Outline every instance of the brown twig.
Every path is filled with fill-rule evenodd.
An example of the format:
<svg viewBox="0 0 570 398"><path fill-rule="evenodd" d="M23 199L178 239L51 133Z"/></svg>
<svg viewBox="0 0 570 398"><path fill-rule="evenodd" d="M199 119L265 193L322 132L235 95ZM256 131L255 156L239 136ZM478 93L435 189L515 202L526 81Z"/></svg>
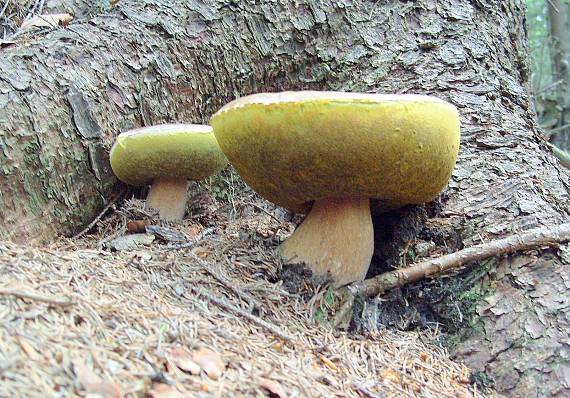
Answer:
<svg viewBox="0 0 570 398"><path fill-rule="evenodd" d="M367 297L374 297L394 288L432 276L438 275L464 265L491 257L526 250L555 245L570 241L570 222L554 227L544 227L535 229L461 250L450 254L416 264L404 269L388 272L369 279L351 284L347 288L352 294Z"/></svg>
<svg viewBox="0 0 570 398"><path fill-rule="evenodd" d="M29 292L12 289L6 289L0 288L0 296L12 296L23 299L27 299L42 302L53 305L62 306L64 307L74 305L75 303L74 301L68 298L61 298L44 296L34 292Z"/></svg>
<svg viewBox="0 0 570 398"><path fill-rule="evenodd" d="M283 340L289 342L295 342L295 338L283 331L275 325L268 322L236 306L220 298L214 296L202 290L192 287L190 288L195 294L203 297L212 303L226 310L233 312L238 315L251 321L257 325L269 331Z"/></svg>
<svg viewBox="0 0 570 398"><path fill-rule="evenodd" d="M190 253L190 257L200 265L204 270L221 284L225 287L231 291L238 297L247 302L250 309L255 309L253 308L261 309L261 305L254 297L247 293L239 289L235 284L235 282L231 282L214 270L214 266L207 261L202 259L193 253Z"/></svg>
<svg viewBox="0 0 570 398"><path fill-rule="evenodd" d="M280 220L274 215L265 209L260 206L256 205L257 204L250 202L245 203L263 212L272 218L280 224L280 226L286 228L287 226L287 224L281 220Z"/></svg>
<svg viewBox="0 0 570 398"><path fill-rule="evenodd" d="M98 215L90 224L81 231L72 237L72 239L76 239L84 235L85 234L94 227L96 223L100 221L104 214L126 193L126 188L124 188L116 197L112 199Z"/></svg>

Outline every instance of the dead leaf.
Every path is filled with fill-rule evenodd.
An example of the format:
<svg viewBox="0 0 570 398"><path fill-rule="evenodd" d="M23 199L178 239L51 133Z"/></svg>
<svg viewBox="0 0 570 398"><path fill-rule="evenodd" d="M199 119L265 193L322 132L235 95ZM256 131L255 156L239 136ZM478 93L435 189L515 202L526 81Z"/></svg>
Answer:
<svg viewBox="0 0 570 398"><path fill-rule="evenodd" d="M282 341L278 341L272 345L272 347L275 351L280 353L283 352L284 344L284 342Z"/></svg>
<svg viewBox="0 0 570 398"><path fill-rule="evenodd" d="M91 367L82 362L74 361L73 365L74 367L74 371L80 383L88 394L95 394L100 396L103 398L119 398L123 397L123 393L121 387L116 383L105 381L95 374Z"/></svg>
<svg viewBox="0 0 570 398"><path fill-rule="evenodd" d="M454 394L455 397L458 398L472 398L473 396L473 394L467 390L463 389L459 390L456 390Z"/></svg>
<svg viewBox="0 0 570 398"><path fill-rule="evenodd" d="M129 220L127 223L127 231L130 233L142 233L146 232L145 228L152 223L150 219L144 219L142 220Z"/></svg>
<svg viewBox="0 0 570 398"><path fill-rule="evenodd" d="M201 369L201 368L193 359L192 355L186 348L178 346L170 349L167 354L167 359L173 363L176 366L183 371L188 372L192 374L199 374Z"/></svg>
<svg viewBox="0 0 570 398"><path fill-rule="evenodd" d="M276 381L268 379L262 378L259 383L261 387L268 391L271 398L283 398L287 397L287 395L285 391L281 385Z"/></svg>
<svg viewBox="0 0 570 398"><path fill-rule="evenodd" d="M402 383L401 382L401 375L397 372L394 370L390 368L386 368L386 369L381 370L379 374L381 378L385 381L389 381L398 384Z"/></svg>
<svg viewBox="0 0 570 398"><path fill-rule="evenodd" d="M149 398L182 398L185 396L175 388L166 384L158 383L154 383L151 388L148 392Z"/></svg>
<svg viewBox="0 0 570 398"><path fill-rule="evenodd" d="M67 26L74 17L67 13L61 13L59 14L49 14L37 15L28 20L24 21L21 26L21 29L24 30L31 29L35 27L48 27Z"/></svg>
<svg viewBox="0 0 570 398"><path fill-rule="evenodd" d="M222 374L225 369L225 365L220 354L207 348L201 348L193 353L192 359L204 370L210 379L217 380Z"/></svg>
<svg viewBox="0 0 570 398"><path fill-rule="evenodd" d="M200 224L200 226L194 225L190 225L186 230L187 234L191 237L190 238L194 240L201 232L203 228Z"/></svg>
<svg viewBox="0 0 570 398"><path fill-rule="evenodd" d="M205 258L208 257L209 254L211 254L211 250L209 250L201 246L198 246L191 250L192 253L201 258Z"/></svg>

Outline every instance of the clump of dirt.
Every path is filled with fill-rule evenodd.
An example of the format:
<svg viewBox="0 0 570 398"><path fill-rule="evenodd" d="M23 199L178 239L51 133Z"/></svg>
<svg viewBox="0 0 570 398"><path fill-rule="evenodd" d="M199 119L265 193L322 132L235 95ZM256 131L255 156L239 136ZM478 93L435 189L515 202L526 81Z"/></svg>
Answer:
<svg viewBox="0 0 570 398"><path fill-rule="evenodd" d="M314 282L312 272L309 268L301 264L296 264L294 265L287 265L283 266L278 276L278 279L283 281L283 288L293 294L302 294L308 292L307 285L319 284Z"/></svg>

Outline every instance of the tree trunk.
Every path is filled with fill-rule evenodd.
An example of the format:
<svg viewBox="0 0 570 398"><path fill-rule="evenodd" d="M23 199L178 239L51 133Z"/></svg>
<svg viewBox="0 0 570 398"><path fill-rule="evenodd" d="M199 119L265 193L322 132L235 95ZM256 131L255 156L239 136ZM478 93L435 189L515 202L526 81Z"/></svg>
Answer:
<svg viewBox="0 0 570 398"><path fill-rule="evenodd" d="M566 151L570 150L570 38L570 2L562 0L550 0L547 2L550 30L553 80L556 84L555 90L556 96L556 109L557 123L553 127L553 131L550 140L553 144Z"/></svg>
<svg viewBox="0 0 570 398"><path fill-rule="evenodd" d="M23 240L52 238L57 233L71 233L93 217L109 199L115 182L109 170L107 153L114 136L128 128L162 122L207 122L211 113L238 94L289 89L323 89L399 93L428 93L447 100L459 107L462 120L462 145L456 170L435 217L408 230L401 227L407 216L392 222L402 234L384 239L400 243L422 231L451 249L541 225L551 225L569 219L569 177L546 148L537 127L528 92L529 80L523 1L418 0L385 2L344 0L248 2L147 1L121 0L108 14L49 33L42 38L0 50L1 181L0 213L1 237ZM570 394L570 344L568 337L570 314L570 272L554 252L523 254L496 261L481 271L488 295L477 303L476 326L457 344L457 356L495 381L497 390L516 396L562 396ZM376 258L387 259L388 253L378 253Z"/></svg>

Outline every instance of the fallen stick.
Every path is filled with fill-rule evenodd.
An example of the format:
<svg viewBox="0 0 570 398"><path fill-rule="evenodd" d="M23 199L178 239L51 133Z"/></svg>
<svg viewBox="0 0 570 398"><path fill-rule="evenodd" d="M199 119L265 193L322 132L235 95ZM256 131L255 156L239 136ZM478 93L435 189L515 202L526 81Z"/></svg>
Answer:
<svg viewBox="0 0 570 398"><path fill-rule="evenodd" d="M122 189L120 193L110 201L92 222L88 225L81 231L74 235L71 239L76 239L84 235L95 226L97 222L99 222L104 215L126 192L126 189Z"/></svg>
<svg viewBox="0 0 570 398"><path fill-rule="evenodd" d="M190 257L201 266L204 270L221 284L225 287L231 291L238 297L247 302L250 308L254 308L261 309L262 307L260 303L250 294L242 291L237 285L235 285L224 277L214 270L214 266L207 261L202 259L193 253L190 253Z"/></svg>
<svg viewBox="0 0 570 398"><path fill-rule="evenodd" d="M214 296L204 291L194 287L190 287L193 292L197 295L205 298L212 303L231 312L251 321L255 324L269 331L283 340L289 342L296 342L295 338L285 332L275 325L264 320L222 299Z"/></svg>
<svg viewBox="0 0 570 398"><path fill-rule="evenodd" d="M348 285L347 288L352 295L370 298L382 294L391 289L429 277L435 276L473 262L480 261L490 257L548 246L554 246L558 244L570 241L570 222L553 227L541 227L507 237L460 250L454 253L418 263L403 269L388 272L366 280Z"/></svg>
<svg viewBox="0 0 570 398"><path fill-rule="evenodd" d="M68 298L49 297L33 292L29 292L12 289L8 289L0 288L0 296L11 296L16 297L22 299L27 299L40 302L46 303L52 305L62 306L64 307L74 305L75 303L74 301Z"/></svg>

